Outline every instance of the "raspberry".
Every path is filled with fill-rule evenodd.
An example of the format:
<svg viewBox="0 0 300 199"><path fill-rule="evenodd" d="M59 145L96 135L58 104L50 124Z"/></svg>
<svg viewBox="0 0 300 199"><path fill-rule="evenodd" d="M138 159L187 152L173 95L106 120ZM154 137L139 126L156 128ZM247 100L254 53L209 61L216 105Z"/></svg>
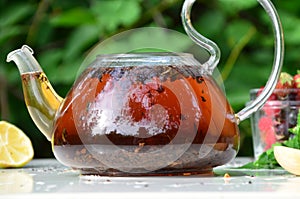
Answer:
<svg viewBox="0 0 300 199"><path fill-rule="evenodd" d="M280 108L276 108L269 106L265 106L261 109L264 111L265 115L271 118L273 118L279 115L281 111Z"/></svg>
<svg viewBox="0 0 300 199"><path fill-rule="evenodd" d="M300 70L298 70L296 76L295 74L293 78L294 80L294 88L300 88Z"/></svg>
<svg viewBox="0 0 300 199"><path fill-rule="evenodd" d="M264 110L265 116L267 116L273 119L278 116L280 115L281 111L282 105L280 101L274 100L275 101L270 100L269 102L268 100L262 108L263 112Z"/></svg>
<svg viewBox="0 0 300 199"><path fill-rule="evenodd" d="M277 100L277 98L276 94L272 93L268 99L268 101ZM259 88L259 90L257 92L256 96L258 96L263 92L261 91L265 88L263 87Z"/></svg>
<svg viewBox="0 0 300 199"><path fill-rule="evenodd" d="M289 92L289 89L293 88L294 84L294 80L293 75L292 77L289 73L283 72L280 75L278 83L277 81L276 89L278 89L276 93L278 98L280 99L284 99L288 96Z"/></svg>
<svg viewBox="0 0 300 199"><path fill-rule="evenodd" d="M265 144L265 150L270 148L272 145L272 144L276 142L275 132L273 124L273 122L272 118L266 116L261 118L260 119L258 123L258 127L260 131L261 135L261 137L263 140Z"/></svg>

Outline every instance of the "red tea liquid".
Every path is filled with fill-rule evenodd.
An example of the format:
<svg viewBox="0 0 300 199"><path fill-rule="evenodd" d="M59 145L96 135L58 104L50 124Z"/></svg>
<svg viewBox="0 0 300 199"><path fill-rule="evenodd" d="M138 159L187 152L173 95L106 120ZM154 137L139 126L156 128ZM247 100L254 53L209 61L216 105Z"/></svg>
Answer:
<svg viewBox="0 0 300 199"><path fill-rule="evenodd" d="M68 166L81 170L83 174L94 174L118 176L163 175L186 175L211 173L213 167L225 164L235 157L239 146L239 132L236 124L228 118L234 114L223 93L209 75L200 75L196 67L190 66L160 66L152 67L142 66L136 67L98 68L88 68L81 76L70 91L56 116L56 120L54 124L53 149L56 158Z"/></svg>

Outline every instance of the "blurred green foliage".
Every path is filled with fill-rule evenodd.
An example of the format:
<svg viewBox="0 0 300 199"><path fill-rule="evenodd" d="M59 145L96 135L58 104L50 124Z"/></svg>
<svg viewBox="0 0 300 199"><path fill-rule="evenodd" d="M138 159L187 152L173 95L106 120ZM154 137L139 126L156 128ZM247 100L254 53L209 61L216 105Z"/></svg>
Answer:
<svg viewBox="0 0 300 199"><path fill-rule="evenodd" d="M35 151L35 157L39 158L46 157L52 157L51 146L34 125L26 109L23 97L20 77L17 69L13 63L6 63L6 57L9 52L27 44L35 50L35 56L42 66L58 93L62 96L66 94L76 77L76 73L85 56L94 45L103 40L123 31L141 27L163 27L184 33L180 17L181 8L183 0L83 0L79 1L67 0L62 1L48 0L37 1L33 0L0 0L0 9L0 115L1 119L9 121L17 125L27 133L33 143ZM223 78L227 96L235 111L240 110L249 99L249 92L251 88L263 86L267 80L273 60L273 35L269 19L264 11L255 0L198 0L193 7L192 14L192 20L196 29L205 36L216 42L222 51L222 56L218 68ZM285 35L286 50L283 70L292 73L299 69L300 59L299 53L300 37L300 1L294 0L272 0L281 18ZM247 119L240 124L241 136L241 147L239 155L252 155L252 145L250 123Z"/></svg>

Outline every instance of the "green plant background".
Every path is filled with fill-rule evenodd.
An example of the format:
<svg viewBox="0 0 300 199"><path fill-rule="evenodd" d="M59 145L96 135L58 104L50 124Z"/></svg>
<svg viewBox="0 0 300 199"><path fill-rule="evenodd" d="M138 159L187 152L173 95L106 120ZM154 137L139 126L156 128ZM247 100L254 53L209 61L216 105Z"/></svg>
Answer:
<svg viewBox="0 0 300 199"><path fill-rule="evenodd" d="M123 31L141 27L162 27L178 31L185 34L181 23L180 14L183 0L83 0L79 1L69 0L60 1L56 0L43 0L39 1L33 0L0 0L0 116L2 120L6 120L17 125L29 136L33 143L36 158L52 157L51 145L38 130L32 121L26 109L23 97L21 83L18 70L13 63L6 63L6 57L9 52L27 44L35 50L35 56L42 66L53 86L61 96L65 96L76 77L76 73L89 50L100 41ZM239 111L249 99L249 89L263 86L267 80L273 59L273 35L269 19L264 11L255 0L198 0L193 7L192 14L192 20L196 29L204 35L217 43L221 50L222 56L218 68L223 78L227 96L234 110ZM285 57L283 70L293 74L299 69L300 55L300 0L273 0L281 19L285 35ZM240 124L241 140L241 147L238 156L253 156L250 120L248 119ZM178 45L182 41L178 40Z"/></svg>

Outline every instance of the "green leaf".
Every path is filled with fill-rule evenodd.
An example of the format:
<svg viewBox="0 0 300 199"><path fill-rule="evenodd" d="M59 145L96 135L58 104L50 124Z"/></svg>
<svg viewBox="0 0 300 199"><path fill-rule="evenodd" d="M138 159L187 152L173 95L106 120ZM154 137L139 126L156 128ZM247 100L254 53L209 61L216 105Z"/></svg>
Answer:
<svg viewBox="0 0 300 199"><path fill-rule="evenodd" d="M95 4L91 8L93 12L97 17L98 21L98 25L105 30L111 32L116 30L118 26L122 25L126 27L130 25L140 18L141 10L139 3L141 1L135 0L126 1L120 0L111 0L109 1L95 1Z"/></svg>
<svg viewBox="0 0 300 199"><path fill-rule="evenodd" d="M250 28L253 27L249 22L241 19L240 20L236 20L232 22L229 24L228 25L225 30L225 33L227 37L229 45L229 47L233 47L237 43L246 35L248 34Z"/></svg>
<svg viewBox="0 0 300 199"><path fill-rule="evenodd" d="M78 76L78 70L79 66L82 61L82 60L79 56L79 58L72 60L72 62L64 63L59 67L57 68L56 73L49 76L49 79L52 78L51 81L55 82L56 84L71 85L75 81L76 77L77 74ZM61 75L56 75L59 74Z"/></svg>
<svg viewBox="0 0 300 199"><path fill-rule="evenodd" d="M65 62L72 62L73 58L83 57L83 53L86 47L90 45L98 39L99 31L98 27L91 25L85 25L79 27L73 31L67 43L64 59Z"/></svg>
<svg viewBox="0 0 300 199"><path fill-rule="evenodd" d="M0 44L4 43L6 40L15 36L22 33L23 31L23 29L19 26L8 26L5 28L5 32L4 30L1 30L0 39Z"/></svg>
<svg viewBox="0 0 300 199"><path fill-rule="evenodd" d="M51 19L51 23L55 26L60 26L64 27L71 26L76 26L84 24L91 24L95 22L94 16L92 14L88 9L81 7L76 7L78 8L73 8L69 10L64 12L61 14L56 16Z"/></svg>
<svg viewBox="0 0 300 199"><path fill-rule="evenodd" d="M22 20L29 15L33 13L32 12L35 8L34 4L24 3L20 3L18 4L14 2L15 3L5 9L2 9L2 11L0 14L1 24L0 22L0 27L5 27L9 25L15 24L18 22Z"/></svg>
<svg viewBox="0 0 300 199"><path fill-rule="evenodd" d="M254 7L258 5L257 1L255 0L218 0L218 3L219 1L221 7L229 13L233 14L242 10L248 9Z"/></svg>
<svg viewBox="0 0 300 199"><path fill-rule="evenodd" d="M274 152L273 147L281 145L281 144L278 143L273 145L271 149L269 149L261 154L256 161L248 163L239 168L246 169L244 168L251 169L274 169L280 167L280 166L276 160L274 154Z"/></svg>
<svg viewBox="0 0 300 199"><path fill-rule="evenodd" d="M300 23L300 21L299 17L294 15L289 12L281 12L280 15L282 23L283 29L284 27L285 39L285 43L291 45L299 45L300 43L300 33L299 35L300 30L300 26L297 25L295 25Z"/></svg>
<svg viewBox="0 0 300 199"><path fill-rule="evenodd" d="M38 46L48 45L46 44L48 44L51 37L56 32L55 28L51 25L47 19L40 21L38 28L32 34L28 35L27 40L28 42L33 43Z"/></svg>
<svg viewBox="0 0 300 199"><path fill-rule="evenodd" d="M71 61L63 63L61 63L65 55L64 49L54 49L43 52L39 57L39 61L50 81L56 84L71 84L74 82L79 64L81 60L81 57L75 58Z"/></svg>
<svg viewBox="0 0 300 199"><path fill-rule="evenodd" d="M261 154L256 161L252 162L249 163L239 168L243 168L262 169L273 169L277 167L280 167L274 155L274 146L284 146L297 149L300 149L300 110L298 113L298 120L297 125L290 131L295 134L295 135L282 143L278 143L278 142L272 145L272 147Z"/></svg>
<svg viewBox="0 0 300 199"><path fill-rule="evenodd" d="M294 148L296 148L300 149L300 109L298 110L297 125L295 127L290 129L289 131L294 134L295 134L294 139L289 140L284 142L284 145Z"/></svg>
<svg viewBox="0 0 300 199"><path fill-rule="evenodd" d="M42 68L47 72L47 75L49 75L49 73L57 73L57 67L59 66L62 59L64 55L64 51L61 49L50 49L52 50L45 51L40 55L38 59L40 64L41 64Z"/></svg>
<svg viewBox="0 0 300 199"><path fill-rule="evenodd" d="M203 14L195 24L195 29L199 31L201 34L206 35L209 37L209 35L215 35L219 33L219 31L220 27L224 27L225 21L225 19L224 14L216 10L212 10Z"/></svg>

